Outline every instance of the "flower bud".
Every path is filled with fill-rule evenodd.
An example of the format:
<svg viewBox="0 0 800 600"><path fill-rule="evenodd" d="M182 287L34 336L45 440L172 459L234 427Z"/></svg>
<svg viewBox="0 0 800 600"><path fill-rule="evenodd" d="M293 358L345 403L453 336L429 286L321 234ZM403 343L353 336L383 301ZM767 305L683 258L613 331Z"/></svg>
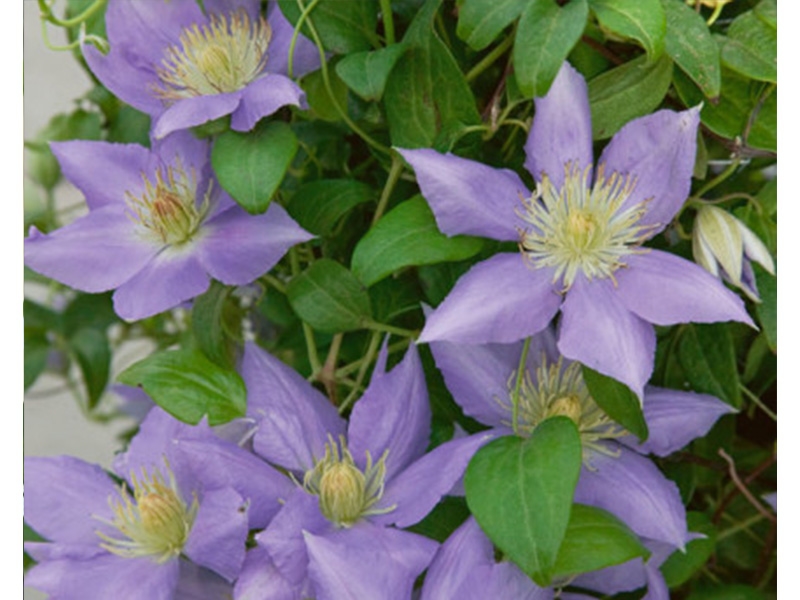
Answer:
<svg viewBox="0 0 800 600"><path fill-rule="evenodd" d="M715 206L705 205L698 211L692 234L694 260L712 274L725 280L738 287L751 299L756 302L760 302L750 261L759 262L769 273L774 274L774 262L768 250L761 240L739 220L726 211Z"/></svg>

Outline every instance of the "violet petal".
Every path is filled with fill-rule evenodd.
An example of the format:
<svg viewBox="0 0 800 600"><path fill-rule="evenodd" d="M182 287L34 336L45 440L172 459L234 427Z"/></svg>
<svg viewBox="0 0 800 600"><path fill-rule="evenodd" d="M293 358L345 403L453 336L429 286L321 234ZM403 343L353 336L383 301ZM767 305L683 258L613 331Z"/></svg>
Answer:
<svg viewBox="0 0 800 600"><path fill-rule="evenodd" d="M617 276L617 290L619 299L627 308L647 321L659 325L670 325L689 322L712 322L734 320L755 326L748 314L741 299L727 288L716 278L696 264L669 253L651 249L647 254L629 256L626 260L630 268L619 270Z"/></svg>
<svg viewBox="0 0 800 600"><path fill-rule="evenodd" d="M230 208L204 224L202 239L198 240L197 255L200 262L212 277L228 285L243 285L251 282L274 266L293 245L309 240L314 236L301 228L286 212L281 206L273 202L265 214L251 216L238 206Z"/></svg>
<svg viewBox="0 0 800 600"><path fill-rule="evenodd" d="M430 205L440 230L447 235L469 234L505 241L518 241L520 236L518 228L528 226L515 212L522 207L522 199L529 196L530 192L516 173L506 169L496 169L475 161L448 154L441 154L431 149L406 150L396 149L413 168L423 195Z"/></svg>
<svg viewBox="0 0 800 600"><path fill-rule="evenodd" d="M576 489L574 501L607 510L622 520L638 535L671 544L680 549L691 539L687 528L685 511L677 486L665 477L650 460L618 444L609 444L608 448L619 452L619 456L610 456L593 450L588 458L589 466L583 466Z"/></svg>
<svg viewBox="0 0 800 600"><path fill-rule="evenodd" d="M600 279L589 281L582 276L577 276L563 304L558 346L563 355L626 384L641 398L644 386L652 373L656 341L653 327L623 306L616 290L610 280Z"/></svg>
<svg viewBox="0 0 800 600"><path fill-rule="evenodd" d="M643 201L648 201L646 212L638 223L656 225L652 235L666 227L689 195L696 153L697 129L699 122L699 107L680 112L664 110L631 121L618 131L602 153L598 165L605 164L605 173L608 177L614 172L635 177L636 185L631 195L620 208L621 212Z"/></svg>
<svg viewBox="0 0 800 600"><path fill-rule="evenodd" d="M261 118L271 115L280 108L288 105L303 106L305 102L305 92L296 84L286 76L278 74L267 73L247 85L241 92L241 102L232 114L231 121L231 129L244 132L251 130Z"/></svg>
<svg viewBox="0 0 800 600"><path fill-rule="evenodd" d="M566 163L578 165L581 170L592 167L593 161L591 120L586 83L584 79L572 66L565 62L546 95L541 98L535 98L535 113L530 133L525 145L526 155L525 166L537 182L541 181L543 173L547 175L556 188L563 186Z"/></svg>
<svg viewBox="0 0 800 600"><path fill-rule="evenodd" d="M196 126L232 113L238 107L244 91L240 90L235 92L212 95L205 95L181 99L172 104L169 108L154 121L152 134L155 139L163 138L172 132Z"/></svg>
<svg viewBox="0 0 800 600"><path fill-rule="evenodd" d="M387 373L374 369L370 384L352 410L348 430L348 446L358 466L363 469L366 463L365 456L368 451L374 461L378 461L387 450L385 479L389 481L409 464L424 454L430 436L431 414L424 374L416 346L412 344L401 362ZM381 351L383 365L387 352L385 343Z"/></svg>
<svg viewBox="0 0 800 600"><path fill-rule="evenodd" d="M245 349L241 370L248 394L248 414L260 423L254 439L254 445L256 452L271 462L294 471L304 472L314 467L314 459L324 456L326 443L331 435L336 441L345 431L345 421L339 416L335 407L294 370L252 343L247 343Z"/></svg>
<svg viewBox="0 0 800 600"><path fill-rule="evenodd" d="M425 342L440 340L469 343L501 342L508 343L527 337L545 328L558 310L563 299L554 290L552 282L552 270L548 268L530 270L519 253L501 253L475 265L459 279L452 291L429 317L418 341Z"/></svg>

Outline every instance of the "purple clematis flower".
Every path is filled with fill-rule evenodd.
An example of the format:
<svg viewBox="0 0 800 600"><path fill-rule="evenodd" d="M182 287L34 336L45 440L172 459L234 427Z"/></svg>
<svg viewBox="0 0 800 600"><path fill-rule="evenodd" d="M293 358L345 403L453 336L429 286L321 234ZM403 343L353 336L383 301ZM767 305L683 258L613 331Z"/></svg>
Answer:
<svg viewBox="0 0 800 600"><path fill-rule="evenodd" d="M463 276L427 322L418 341L446 340L470 343L513 342L543 330L560 309L560 352L626 384L640 396L652 372L656 342L653 325L734 320L753 324L740 299L697 265L668 253L641 246L668 224L688 196L695 155L699 108L677 113L666 109L628 123L611 140L593 170L590 113L585 80L566 62L546 96L535 99L536 113L526 147L526 167L537 182L532 194L516 173L429 149L398 150L414 169L423 194L430 204L440 229L448 235L467 234L518 242L522 254L502 253L480 263Z"/></svg>
<svg viewBox="0 0 800 600"><path fill-rule="evenodd" d="M735 412L730 406L711 396L647 386L644 393L643 410L650 434L645 443L640 443L606 415L590 396L583 380L580 364L567 359L558 353L554 336L549 328L531 339L520 391L517 428L520 435L527 435L542 421L550 416L565 415L576 423L583 445L583 465L573 501L607 510L623 521L639 536L682 549L694 536L687 531L685 511L676 485L665 477L645 455L649 453L666 456L707 432L721 415ZM436 362L452 395L468 415L489 426L496 435L513 435L511 396L524 343L471 345L434 341L430 346Z"/></svg>
<svg viewBox="0 0 800 600"><path fill-rule="evenodd" d="M247 451L217 438L205 424L194 427L180 423L156 407L148 415L126 453L116 458L113 470L127 482L120 487L101 468L72 457L28 458L25 462L25 519L48 543L26 543L26 550L38 563L26 575L26 584L52 594L52 598L124 598L147 600L182 598L220 598L220 590L230 591L244 561L248 529L265 526L280 507L279 500L293 487L289 479Z"/></svg>
<svg viewBox="0 0 800 600"><path fill-rule="evenodd" d="M250 215L232 201L212 177L208 142L198 140L187 132L178 132L158 143L152 151L140 146L80 141L51 144L66 177L85 194L90 213L45 236L33 226L25 244L25 264L36 271L82 291L94 293L115 289L114 306L118 315L127 320L138 320L174 307L206 291L212 277L228 285L248 284L274 266L291 246L314 237L295 223L282 207L273 202L263 215Z"/></svg>
<svg viewBox="0 0 800 600"><path fill-rule="evenodd" d="M448 441L427 454L431 415L420 359L413 345L396 368L386 373L387 347L381 351L369 386L352 410L348 426L328 400L295 372L253 344L247 344L241 370L248 389L248 414L260 424L253 440L254 450L266 459L294 474L299 485L267 528L255 537L260 549L251 552L236 588L236 598L258 598L258 584L272 572L280 573L280 585L296 594L279 597L356 598L409 599L416 577L427 567L438 546L433 540L398 529L418 523L460 479L473 453L490 437L484 434Z"/></svg>
<svg viewBox="0 0 800 600"><path fill-rule="evenodd" d="M286 105L304 106L304 93L287 75L290 46L294 29L281 13L276 3L271 3L266 18L260 15L260 2L256 0L204 0L205 14L195 0L111 0L105 18L111 52L105 56L92 46L84 45L84 55L92 71L105 86L121 99L153 117L152 134L157 138L231 114L231 129L248 132L260 119ZM294 48L293 75L299 76L319 67L319 54L311 42L299 35Z"/></svg>

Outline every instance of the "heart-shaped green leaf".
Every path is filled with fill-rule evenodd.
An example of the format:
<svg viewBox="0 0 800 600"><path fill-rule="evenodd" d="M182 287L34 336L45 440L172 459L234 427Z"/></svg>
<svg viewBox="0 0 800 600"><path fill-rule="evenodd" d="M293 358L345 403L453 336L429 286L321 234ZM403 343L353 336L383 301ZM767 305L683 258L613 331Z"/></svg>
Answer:
<svg viewBox="0 0 800 600"><path fill-rule="evenodd" d="M475 454L467 469L464 482L468 506L487 536L541 587L549 585L554 575L557 556L569 522L573 496L581 466L581 441L575 424L565 416L548 418L536 428L528 439L511 436L502 437L486 445Z"/></svg>

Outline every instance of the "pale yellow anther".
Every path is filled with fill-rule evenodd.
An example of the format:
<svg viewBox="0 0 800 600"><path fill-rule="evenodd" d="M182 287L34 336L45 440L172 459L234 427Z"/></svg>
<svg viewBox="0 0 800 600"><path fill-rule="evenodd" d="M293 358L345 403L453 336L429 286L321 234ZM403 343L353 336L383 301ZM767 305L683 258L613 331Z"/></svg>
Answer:
<svg viewBox="0 0 800 600"><path fill-rule="evenodd" d="M153 86L153 93L168 103L185 98L233 92L242 89L254 80L263 72L267 62L271 30L263 16L253 22L243 8L227 15L214 14L207 25L200 26L196 24L183 30L180 36L180 45L173 45L166 50L161 66L156 67L159 83Z"/></svg>

